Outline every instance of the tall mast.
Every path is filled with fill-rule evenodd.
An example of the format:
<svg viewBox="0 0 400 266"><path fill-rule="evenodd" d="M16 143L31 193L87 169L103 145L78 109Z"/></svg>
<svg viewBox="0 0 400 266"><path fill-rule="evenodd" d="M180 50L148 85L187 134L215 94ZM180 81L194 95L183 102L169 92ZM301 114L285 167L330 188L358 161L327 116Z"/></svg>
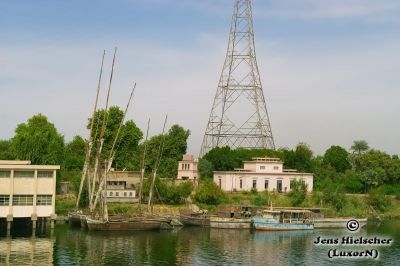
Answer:
<svg viewBox="0 0 400 266"><path fill-rule="evenodd" d="M112 147L110 151L108 159L107 160L106 173L107 175L110 170L115 157L116 151L116 145L119 138L119 135L123 125L125 121L126 115L130 105L136 87L136 83L135 83L132 90L122 118L117 131L115 138L114 138ZM93 209L95 209L97 205L98 199L100 195L100 194L103 190L105 181L105 176L101 181L98 190L96 194L95 200L93 205Z"/></svg>
<svg viewBox="0 0 400 266"><path fill-rule="evenodd" d="M166 115L164 122L162 134L162 138L161 143L160 143L157 157L155 167L153 171L153 174L152 181L149 194L148 207L148 212L152 211L152 202L153 194L158 167L159 167L162 155L165 137L165 131L168 115Z"/></svg>
<svg viewBox="0 0 400 266"><path fill-rule="evenodd" d="M145 170L145 160L147 151L147 147L148 143L147 144L149 131L150 123L150 119L148 119L146 134L144 145L144 149L142 161L141 168L141 177L140 181L139 198L139 210L141 213L141 208L143 193L143 186Z"/></svg>
<svg viewBox="0 0 400 266"><path fill-rule="evenodd" d="M105 51L104 49L103 53L100 71L97 87L97 91L94 105L91 123L90 127L88 140L86 141L85 150L85 159L81 177L80 185L77 199L76 204L76 208L78 208L84 183L87 175L90 162L90 159L92 147L92 135L93 127L97 109L99 95L100 91L103 68L105 55ZM90 189L91 189L90 185L90 181L89 177L87 182L88 186L88 194L89 196L91 192Z"/></svg>
<svg viewBox="0 0 400 266"><path fill-rule="evenodd" d="M115 61L116 56L117 48L115 47L114 53L110 78L106 101L106 106L105 106L103 118L102 125L99 138L97 142L97 149L95 163L92 186L92 190L90 196L90 202L89 206L91 211L93 211L94 210L93 205L93 199L95 190L96 182L98 175L98 170L99 162L103 146L104 141L104 137L107 121L108 123L108 107L111 88L112 81L113 77Z"/></svg>

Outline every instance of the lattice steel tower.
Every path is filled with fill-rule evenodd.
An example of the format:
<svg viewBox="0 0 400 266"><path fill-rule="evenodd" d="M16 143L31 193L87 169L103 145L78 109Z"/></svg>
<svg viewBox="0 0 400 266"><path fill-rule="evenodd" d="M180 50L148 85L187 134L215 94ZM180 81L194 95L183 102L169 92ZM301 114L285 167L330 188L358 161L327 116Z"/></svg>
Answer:
<svg viewBox="0 0 400 266"><path fill-rule="evenodd" d="M226 57L211 111L200 152L200 156L204 155L211 149L218 146L220 147L227 146L234 148L242 147L247 148L266 148L275 149L275 147L265 100L256 59L252 14L252 5L251 0L235 0L230 32L229 42Z"/></svg>

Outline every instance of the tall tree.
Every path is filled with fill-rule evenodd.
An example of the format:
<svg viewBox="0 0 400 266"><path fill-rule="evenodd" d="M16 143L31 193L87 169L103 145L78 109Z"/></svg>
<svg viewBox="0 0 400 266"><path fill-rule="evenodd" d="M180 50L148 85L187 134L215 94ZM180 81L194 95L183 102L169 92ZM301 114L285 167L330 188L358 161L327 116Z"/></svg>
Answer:
<svg viewBox="0 0 400 266"><path fill-rule="evenodd" d="M330 166L334 168L337 172L341 172L343 173L347 170L351 168L351 164L350 166L348 155L349 156L348 152L343 148L342 147L333 145L327 150L326 151L323 158L323 164L326 166Z"/></svg>
<svg viewBox="0 0 400 266"><path fill-rule="evenodd" d="M12 145L17 159L24 160L30 160L34 164L62 164L64 157L64 137L58 133L54 125L48 121L47 117L41 114L38 114L29 119L26 123L19 124L15 131L15 135L12 139Z"/></svg>
<svg viewBox="0 0 400 266"><path fill-rule="evenodd" d="M142 132L132 120L128 120L123 125L116 144L116 155L112 167L120 169L134 170L135 163L134 154L138 152L138 145L143 136ZM117 106L112 106L108 111L108 116L107 123L104 135L104 142L100 162L102 162L109 157L112 146L121 122L123 118L124 112ZM92 134L93 143L93 147L96 147L99 140L101 125L105 110L97 110ZM88 128L89 128L92 122L90 118ZM93 149L92 153L95 153L95 149ZM95 158L94 154L91 158Z"/></svg>
<svg viewBox="0 0 400 266"><path fill-rule="evenodd" d="M368 150L369 148L369 147L368 143L364 140L355 140L353 144L350 149L354 152L357 152L359 155L364 152Z"/></svg>
<svg viewBox="0 0 400 266"><path fill-rule="evenodd" d="M14 151L12 147L12 142L9 140L0 140L0 160L14 160L16 156L15 155Z"/></svg>
<svg viewBox="0 0 400 266"><path fill-rule="evenodd" d="M64 166L66 170L76 170L81 171L84 163L85 153L85 141L82 137L78 135L74 137L72 141L67 144L65 148L65 157Z"/></svg>

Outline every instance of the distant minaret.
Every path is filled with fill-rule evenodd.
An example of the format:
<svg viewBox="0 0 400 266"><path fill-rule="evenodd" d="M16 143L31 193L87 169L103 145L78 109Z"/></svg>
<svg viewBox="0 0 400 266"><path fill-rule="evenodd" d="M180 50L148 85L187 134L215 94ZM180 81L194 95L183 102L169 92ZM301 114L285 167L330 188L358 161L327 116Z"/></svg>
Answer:
<svg viewBox="0 0 400 266"><path fill-rule="evenodd" d="M228 47L224 64L205 133L200 154L201 156L205 155L211 148L227 146L234 148L242 147L247 148L264 148L275 149L275 146L260 77L256 59L252 15L252 5L251 0L235 0Z"/></svg>

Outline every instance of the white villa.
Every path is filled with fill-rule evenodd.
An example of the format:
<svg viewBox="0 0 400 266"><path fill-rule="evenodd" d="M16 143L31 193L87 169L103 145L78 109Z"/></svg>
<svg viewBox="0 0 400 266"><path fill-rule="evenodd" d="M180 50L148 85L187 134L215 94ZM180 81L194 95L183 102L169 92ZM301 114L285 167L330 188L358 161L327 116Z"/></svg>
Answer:
<svg viewBox="0 0 400 266"><path fill-rule="evenodd" d="M178 162L178 170L177 179L180 180L187 180L196 181L198 177L198 169L197 171L198 160L194 159L193 155L188 154L184 154L182 160Z"/></svg>
<svg viewBox="0 0 400 266"><path fill-rule="evenodd" d="M283 162L278 158L253 158L253 161L245 161L243 169L236 169L233 171L214 171L213 180L221 189L228 192L241 191L250 191L253 189L260 191L269 190L267 191L290 192L290 185L292 180L303 180L307 186L307 191L311 192L313 188L313 173L300 173L294 170L283 169Z"/></svg>

